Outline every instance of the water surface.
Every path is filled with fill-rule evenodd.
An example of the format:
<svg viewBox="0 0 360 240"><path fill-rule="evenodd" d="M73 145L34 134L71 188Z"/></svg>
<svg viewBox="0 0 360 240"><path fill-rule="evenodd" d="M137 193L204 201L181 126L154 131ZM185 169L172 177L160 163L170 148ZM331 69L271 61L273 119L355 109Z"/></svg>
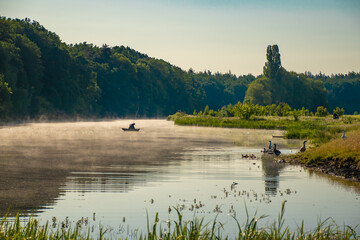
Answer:
<svg viewBox="0 0 360 240"><path fill-rule="evenodd" d="M161 220L176 219L175 207L181 210L187 219L192 219L194 214L208 221L213 220L217 215L217 220L225 224L225 231L231 236L236 230L235 216L242 224L246 219L246 207L252 217L257 210L258 215L269 215L260 223L264 226L270 224L277 218L282 202L286 200L286 224L295 229L304 219L307 230L313 228L320 219L331 217L339 224L346 224L354 226L360 222L360 185L344 182L294 166L275 163L273 158L262 154L260 150L268 145L269 140L277 144L283 154L295 153L301 145L301 141L274 138L285 134L277 130L256 130L174 126L172 122L161 120L136 120L136 126L142 129L138 132L124 132L120 129L129 125L129 119L103 122L41 123L4 127L0 131L0 212L3 216L11 205L10 213L34 214L43 221L51 221L56 216L56 222L63 221L68 217L70 224L82 219L82 223L94 226L92 230L97 233L100 225L110 228L112 234L133 234L146 231L147 212L151 221L157 211ZM244 156L253 154L256 158L251 159Z"/></svg>

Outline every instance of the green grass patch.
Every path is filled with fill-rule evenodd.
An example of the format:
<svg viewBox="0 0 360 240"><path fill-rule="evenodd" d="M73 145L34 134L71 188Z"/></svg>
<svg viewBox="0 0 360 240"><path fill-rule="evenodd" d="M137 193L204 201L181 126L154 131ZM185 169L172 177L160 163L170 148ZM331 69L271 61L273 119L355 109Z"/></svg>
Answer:
<svg viewBox="0 0 360 240"><path fill-rule="evenodd" d="M259 222L266 217L265 215L257 216L256 211L253 217L249 216L247 208L245 207L247 217L245 223L241 224L239 220L233 216L234 220L237 224L236 239L242 240L249 239L301 240L304 239L314 240L321 239L359 239L360 236L356 232L359 225L355 226L338 226L330 217L324 221L319 221L312 231L304 231L304 221L294 231L285 225L285 206L286 200L282 204L278 219L266 227L259 227ZM219 239L230 239L228 235L224 232L224 224L218 221L216 217L210 222L205 222L203 218L197 218L196 216L191 220L184 220L183 215L179 209L175 208L177 215L177 220L160 221L157 213L154 220L151 225L147 216L147 232L135 238L153 240L162 239L168 240L173 239L192 240L201 239L206 240ZM18 214L13 222L8 222L6 215L0 223L0 239L28 239L57 240L68 240L72 239L76 240L105 239L122 239L115 237L107 237L106 232L101 229L99 235L94 237L90 235L90 225L88 231L82 231L82 227L78 224L72 227L59 227L54 231L48 223L40 226L38 220L31 218L26 222L21 221Z"/></svg>
<svg viewBox="0 0 360 240"><path fill-rule="evenodd" d="M341 133L343 129L349 131L360 128L360 118L350 116L346 116L340 119L334 120L331 116L327 117L312 117L308 116L300 117L299 120L295 121L290 117L268 116L263 116L259 117L255 116L248 120L236 117L220 117L192 115L187 115L186 113L178 113L168 116L167 120L172 120L176 125L189 126L199 126L214 127L235 128L264 129L277 129L286 131L285 138L292 139L306 139L311 140L313 145L319 145L325 143L334 138L338 137Z"/></svg>
<svg viewBox="0 0 360 240"><path fill-rule="evenodd" d="M205 116L196 116L176 114L168 117L169 120L173 120L176 125L189 126L202 126L213 127L236 128L263 129L274 129L285 130L287 131L285 137L292 139L318 139L317 142L322 142L330 137L323 133L328 127L326 122L322 121L317 118L307 118L300 121L296 121L292 120L287 117L280 117L254 118L247 120L235 117L228 118Z"/></svg>
<svg viewBox="0 0 360 240"><path fill-rule="evenodd" d="M350 130L346 135L346 139L342 139L340 135L336 138L331 139L330 141L316 148L310 149L303 153L295 157L302 160L301 162L308 165L315 164L330 164L337 168L351 168L352 165L355 171L356 169L360 172L360 129L354 127L354 130Z"/></svg>

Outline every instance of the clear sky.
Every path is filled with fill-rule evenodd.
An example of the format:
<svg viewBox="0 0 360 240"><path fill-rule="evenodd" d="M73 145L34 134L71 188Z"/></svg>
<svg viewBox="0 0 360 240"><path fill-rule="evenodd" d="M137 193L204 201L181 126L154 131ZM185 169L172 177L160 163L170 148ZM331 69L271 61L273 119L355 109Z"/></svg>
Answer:
<svg viewBox="0 0 360 240"><path fill-rule="evenodd" d="M49 30L57 33L64 42L69 43L89 42L99 46L105 43L111 46L120 45L128 46L152 57L163 59L185 70L192 68L196 71L209 70L213 72L231 72L238 75L251 73L257 75L261 73L266 59L266 46L278 43L283 66L288 70L299 72L310 71L314 73L347 73L351 71L360 72L360 0L197 0L57 0L0 0L0 16L23 19L27 17L37 21Z"/></svg>

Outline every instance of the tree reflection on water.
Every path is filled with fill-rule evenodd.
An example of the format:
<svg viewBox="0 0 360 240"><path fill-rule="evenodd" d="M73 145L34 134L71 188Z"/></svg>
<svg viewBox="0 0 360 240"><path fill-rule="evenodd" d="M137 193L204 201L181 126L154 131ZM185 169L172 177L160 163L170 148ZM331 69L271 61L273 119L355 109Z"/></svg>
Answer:
<svg viewBox="0 0 360 240"><path fill-rule="evenodd" d="M275 155L266 154L266 153L261 156L261 162L262 162L265 184L265 194L272 196L276 196L277 195L277 191L279 187L279 177L281 170L286 166L283 164L279 163L275 161L274 156Z"/></svg>

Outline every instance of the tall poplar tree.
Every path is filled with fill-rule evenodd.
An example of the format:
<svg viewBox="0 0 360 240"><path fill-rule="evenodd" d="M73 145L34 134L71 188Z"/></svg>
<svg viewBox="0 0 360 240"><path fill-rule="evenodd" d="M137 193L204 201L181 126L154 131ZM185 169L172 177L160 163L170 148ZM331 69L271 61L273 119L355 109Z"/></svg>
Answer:
<svg viewBox="0 0 360 240"><path fill-rule="evenodd" d="M267 77L272 79L276 79L280 76L281 62L279 50L278 45L274 44L276 45L269 45L267 48L267 55L266 53L267 62L266 62L264 67L263 68L263 74Z"/></svg>

